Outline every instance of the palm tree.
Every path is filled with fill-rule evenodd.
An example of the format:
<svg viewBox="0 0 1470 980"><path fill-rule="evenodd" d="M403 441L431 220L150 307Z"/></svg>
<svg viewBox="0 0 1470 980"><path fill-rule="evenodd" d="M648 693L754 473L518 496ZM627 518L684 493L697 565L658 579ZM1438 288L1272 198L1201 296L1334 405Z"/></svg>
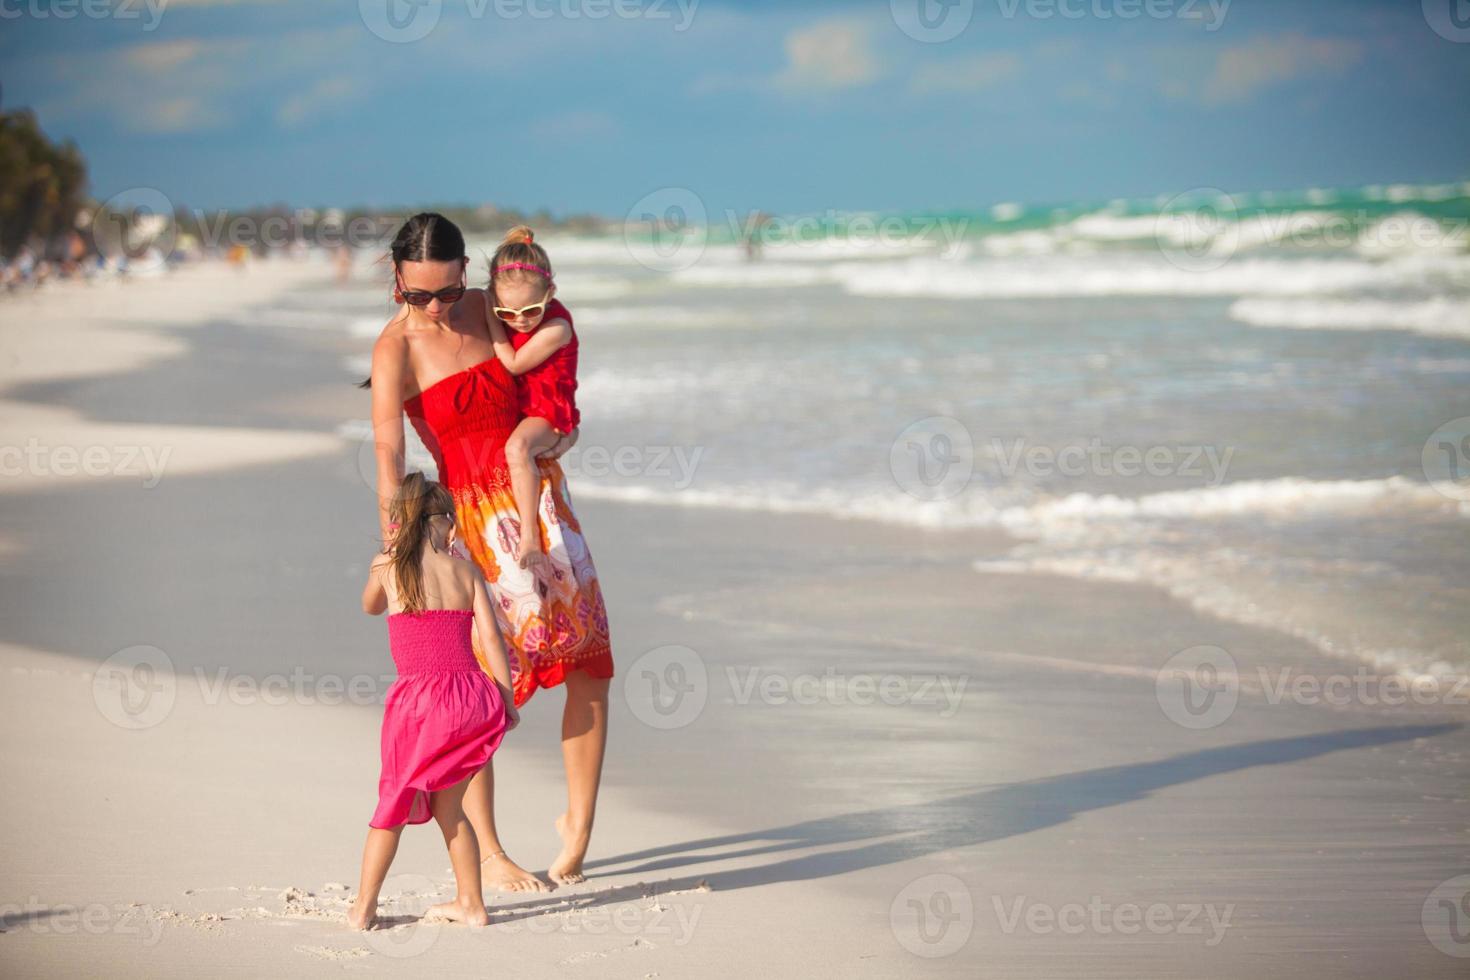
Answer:
<svg viewBox="0 0 1470 980"><path fill-rule="evenodd" d="M23 108L0 113L0 258L10 259L28 242L38 238L46 242L73 230L76 217L83 207L87 176L86 164L75 144L69 141L58 145L47 138L31 110Z"/></svg>

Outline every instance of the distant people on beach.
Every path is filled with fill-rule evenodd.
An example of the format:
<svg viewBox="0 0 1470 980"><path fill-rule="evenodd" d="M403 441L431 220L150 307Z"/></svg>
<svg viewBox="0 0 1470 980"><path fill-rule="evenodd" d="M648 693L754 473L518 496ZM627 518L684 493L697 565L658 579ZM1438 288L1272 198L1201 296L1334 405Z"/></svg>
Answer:
<svg viewBox="0 0 1470 980"><path fill-rule="evenodd" d="M762 259L763 243L762 237L765 225L770 218L762 212L758 211L751 216L751 220L747 222L741 236L741 244L747 261L754 262Z"/></svg>
<svg viewBox="0 0 1470 980"><path fill-rule="evenodd" d="M352 249L345 245L337 245L333 252L333 262L337 284L347 284L351 278L353 263Z"/></svg>

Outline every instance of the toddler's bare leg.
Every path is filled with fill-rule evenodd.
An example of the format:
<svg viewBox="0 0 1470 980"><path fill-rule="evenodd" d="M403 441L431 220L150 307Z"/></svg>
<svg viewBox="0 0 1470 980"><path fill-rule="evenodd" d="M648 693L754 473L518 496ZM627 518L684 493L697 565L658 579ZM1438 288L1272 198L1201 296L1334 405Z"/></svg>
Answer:
<svg viewBox="0 0 1470 980"><path fill-rule="evenodd" d="M511 475L512 487L519 515L521 528L517 559L522 568L531 568L539 574L545 562L541 539L541 529L538 514L541 481L537 457L554 447L560 436L544 418L528 417L520 422L506 443L506 456Z"/></svg>

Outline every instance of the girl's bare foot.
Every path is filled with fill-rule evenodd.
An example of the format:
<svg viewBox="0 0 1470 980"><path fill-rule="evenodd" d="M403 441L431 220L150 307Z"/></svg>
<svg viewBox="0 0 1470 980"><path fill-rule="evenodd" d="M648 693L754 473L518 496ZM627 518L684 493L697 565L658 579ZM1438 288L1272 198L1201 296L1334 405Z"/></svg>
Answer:
<svg viewBox="0 0 1470 980"><path fill-rule="evenodd" d="M484 857L481 862L482 883L503 892L544 892L549 890L547 885L533 874L522 868L509 858L503 850Z"/></svg>
<svg viewBox="0 0 1470 980"><path fill-rule="evenodd" d="M355 901L348 911L346 916L349 927L354 930L365 931L372 929L377 923L376 908L366 910L360 901Z"/></svg>
<svg viewBox="0 0 1470 980"><path fill-rule="evenodd" d="M427 911L424 917L426 921L443 920L458 922L474 927L486 926L489 921L488 913L481 902L473 900L465 902L456 900L431 906Z"/></svg>
<svg viewBox="0 0 1470 980"><path fill-rule="evenodd" d="M590 840L590 830L576 830L571 825L566 813L558 817L555 823L556 828L563 841L563 849L548 870L548 875L554 883L565 885L580 883L586 880L583 871L583 863Z"/></svg>

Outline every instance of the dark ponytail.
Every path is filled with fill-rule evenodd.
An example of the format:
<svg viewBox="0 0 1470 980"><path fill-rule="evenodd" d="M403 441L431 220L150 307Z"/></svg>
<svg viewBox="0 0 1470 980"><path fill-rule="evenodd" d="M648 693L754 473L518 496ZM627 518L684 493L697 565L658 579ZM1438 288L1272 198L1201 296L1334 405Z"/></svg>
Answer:
<svg viewBox="0 0 1470 980"><path fill-rule="evenodd" d="M467 257L465 241L462 232L451 220L436 212L421 212L410 217L400 228L389 247L389 255L395 272L404 261L464 261ZM371 388L370 377L358 384L358 388Z"/></svg>

